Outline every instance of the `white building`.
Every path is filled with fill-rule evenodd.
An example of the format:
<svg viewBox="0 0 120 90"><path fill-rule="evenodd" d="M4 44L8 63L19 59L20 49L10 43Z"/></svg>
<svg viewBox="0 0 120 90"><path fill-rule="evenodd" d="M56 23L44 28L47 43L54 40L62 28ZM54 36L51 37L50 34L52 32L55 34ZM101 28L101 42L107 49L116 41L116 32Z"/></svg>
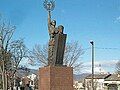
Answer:
<svg viewBox="0 0 120 90"><path fill-rule="evenodd" d="M107 87L104 85L104 80L110 76L112 74L95 74L94 77L93 82L94 80L94 89L97 90L106 90ZM92 75L90 75L86 77L84 81L85 86L85 90L92 90L91 87L92 89L91 85L92 87L91 83L92 85L92 79L91 81Z"/></svg>
<svg viewBox="0 0 120 90"><path fill-rule="evenodd" d="M118 74L112 74L112 75L105 79L104 83L108 88L106 89L111 90L120 90L120 75Z"/></svg>
<svg viewBox="0 0 120 90"><path fill-rule="evenodd" d="M33 89L35 86L35 80L37 76L38 75L32 74L27 76L31 81L30 80L30 85Z"/></svg>
<svg viewBox="0 0 120 90"><path fill-rule="evenodd" d="M82 80L80 81L74 81L74 86L73 84L74 90L84 90L83 81Z"/></svg>

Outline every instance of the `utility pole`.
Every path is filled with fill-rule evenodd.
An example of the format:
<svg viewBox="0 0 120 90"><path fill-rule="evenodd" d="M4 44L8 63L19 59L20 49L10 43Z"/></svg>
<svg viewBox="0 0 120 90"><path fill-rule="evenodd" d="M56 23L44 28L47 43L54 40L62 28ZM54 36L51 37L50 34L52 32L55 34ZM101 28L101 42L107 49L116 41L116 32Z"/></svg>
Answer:
<svg viewBox="0 0 120 90"><path fill-rule="evenodd" d="M92 46L92 51L91 49L92 57L92 75L91 79L92 83L91 82L92 86L91 84L92 90L94 90L94 42L92 41L90 41L90 43Z"/></svg>

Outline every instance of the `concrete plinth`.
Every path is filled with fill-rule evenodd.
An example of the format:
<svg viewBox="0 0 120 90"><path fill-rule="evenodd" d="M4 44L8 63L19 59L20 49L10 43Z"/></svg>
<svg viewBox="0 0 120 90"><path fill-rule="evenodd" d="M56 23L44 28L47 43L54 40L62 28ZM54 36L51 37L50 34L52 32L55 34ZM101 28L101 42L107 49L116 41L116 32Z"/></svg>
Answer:
<svg viewBox="0 0 120 90"><path fill-rule="evenodd" d="M62 66L60 67L56 66L52 67L49 66L41 68L39 70L39 90L73 90L73 68L71 67L62 67Z"/></svg>

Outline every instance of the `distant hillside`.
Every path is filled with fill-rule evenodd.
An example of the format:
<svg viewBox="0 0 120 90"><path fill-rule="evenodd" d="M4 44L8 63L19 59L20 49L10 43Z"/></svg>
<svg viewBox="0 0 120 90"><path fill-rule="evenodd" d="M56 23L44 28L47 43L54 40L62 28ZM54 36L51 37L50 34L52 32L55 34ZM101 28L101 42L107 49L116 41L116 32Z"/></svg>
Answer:
<svg viewBox="0 0 120 90"><path fill-rule="evenodd" d="M26 73L30 74L28 75L33 74L37 74L38 70L34 69L29 69L23 68L19 68L19 70L17 70L17 72L18 76L22 77L25 76Z"/></svg>
<svg viewBox="0 0 120 90"><path fill-rule="evenodd" d="M89 73L85 73L77 75L74 74L73 76L74 80L78 81L83 80L87 75L88 77Z"/></svg>
<svg viewBox="0 0 120 90"><path fill-rule="evenodd" d="M78 80L76 81L83 80L87 75L88 77L89 73L84 73L82 74L76 75L75 73L73 76L74 80ZM26 68L23 68L18 70L18 75L21 77L25 76L26 70ZM38 70L34 69L27 69L29 70L28 74L37 74L38 72Z"/></svg>

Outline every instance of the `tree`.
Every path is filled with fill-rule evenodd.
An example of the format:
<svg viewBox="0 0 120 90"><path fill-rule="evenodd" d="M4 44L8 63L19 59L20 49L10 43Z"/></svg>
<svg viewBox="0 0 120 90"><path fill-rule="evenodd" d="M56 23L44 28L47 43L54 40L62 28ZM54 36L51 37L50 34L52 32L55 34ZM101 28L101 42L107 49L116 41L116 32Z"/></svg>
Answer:
<svg viewBox="0 0 120 90"><path fill-rule="evenodd" d="M116 73L120 74L120 59L116 64Z"/></svg>
<svg viewBox="0 0 120 90"><path fill-rule="evenodd" d="M82 62L80 60L81 55L85 54L84 53L83 49L82 48L79 44L78 42L74 42L70 43L67 43L65 49L64 57L63 62L63 64L68 66L73 67L74 71L79 71L77 70L81 69L82 65ZM39 65L42 66L47 66L48 62L47 64L48 60L47 61L48 52L48 44L45 45L44 44L42 48L40 45L35 45L35 46L31 52L29 53L30 55L29 56L29 60L31 63L29 64L32 64L36 62L37 65L39 61ZM37 63L36 61L37 59Z"/></svg>
<svg viewBox="0 0 120 90"><path fill-rule="evenodd" d="M11 79L9 78L13 79L13 76L17 70L18 67L20 62L26 55L27 50L22 39L12 41L12 37L15 30L16 29L14 25L13 27L10 23L1 22L3 23L0 23L0 72L2 75L3 90L7 90L7 87L8 79Z"/></svg>

